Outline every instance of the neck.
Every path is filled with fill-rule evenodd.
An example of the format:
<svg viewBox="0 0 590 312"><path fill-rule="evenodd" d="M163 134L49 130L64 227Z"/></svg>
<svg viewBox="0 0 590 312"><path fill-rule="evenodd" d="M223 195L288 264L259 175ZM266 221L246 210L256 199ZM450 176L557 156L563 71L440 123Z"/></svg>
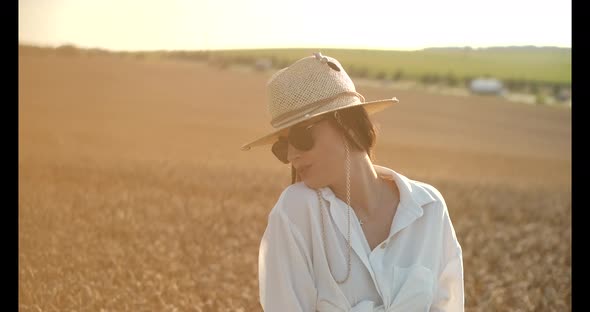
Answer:
<svg viewBox="0 0 590 312"><path fill-rule="evenodd" d="M378 176L369 157L366 153L355 152L351 152L350 157L350 205L354 210L364 216L369 216L375 213L379 207L380 195L385 195L384 185ZM343 175L334 183L329 186L338 198L345 202L347 201L346 177L346 173L343 169Z"/></svg>

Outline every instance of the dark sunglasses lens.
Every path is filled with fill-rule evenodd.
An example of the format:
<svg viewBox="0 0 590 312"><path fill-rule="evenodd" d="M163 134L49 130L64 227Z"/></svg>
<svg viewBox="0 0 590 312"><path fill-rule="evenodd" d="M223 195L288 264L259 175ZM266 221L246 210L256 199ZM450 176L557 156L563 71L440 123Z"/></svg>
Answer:
<svg viewBox="0 0 590 312"><path fill-rule="evenodd" d="M288 150L288 145L290 144L297 149L301 151L307 151L312 149L314 145L313 138L310 131L304 127L292 127L289 132L288 138L282 137L276 142L272 146L272 152L279 160L285 164L289 163L287 158Z"/></svg>
<svg viewBox="0 0 590 312"><path fill-rule="evenodd" d="M288 147L288 142L285 138L280 138L278 141L273 144L272 149L273 154L283 163L286 164L288 163L287 157Z"/></svg>
<svg viewBox="0 0 590 312"><path fill-rule="evenodd" d="M293 146L299 150L303 151L307 151L313 148L314 143L313 139L309 130L302 127L294 127L289 132L289 141Z"/></svg>

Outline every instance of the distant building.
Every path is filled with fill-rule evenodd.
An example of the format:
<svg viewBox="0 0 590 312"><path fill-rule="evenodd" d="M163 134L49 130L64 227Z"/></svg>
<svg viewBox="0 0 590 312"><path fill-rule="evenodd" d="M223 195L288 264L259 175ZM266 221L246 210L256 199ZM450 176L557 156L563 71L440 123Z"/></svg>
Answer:
<svg viewBox="0 0 590 312"><path fill-rule="evenodd" d="M272 61L271 59L263 58L264 59L260 59L256 60L255 65L256 70L261 71L265 71L272 68Z"/></svg>
<svg viewBox="0 0 590 312"><path fill-rule="evenodd" d="M564 102L570 100L571 96L571 90L566 89L564 88L560 88L560 89L555 96L558 101Z"/></svg>
<svg viewBox="0 0 590 312"><path fill-rule="evenodd" d="M502 82L496 79L492 78L478 78L471 80L469 88L471 92L478 94L503 95L506 91Z"/></svg>

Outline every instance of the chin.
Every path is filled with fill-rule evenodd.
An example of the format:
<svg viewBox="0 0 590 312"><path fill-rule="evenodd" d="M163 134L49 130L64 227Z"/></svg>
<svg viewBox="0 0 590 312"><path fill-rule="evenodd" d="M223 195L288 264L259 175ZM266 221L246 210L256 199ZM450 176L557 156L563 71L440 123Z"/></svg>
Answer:
<svg viewBox="0 0 590 312"><path fill-rule="evenodd" d="M321 188L327 185L326 183L320 183L317 181L312 180L314 179L302 179L303 183L308 187L312 189L316 189Z"/></svg>

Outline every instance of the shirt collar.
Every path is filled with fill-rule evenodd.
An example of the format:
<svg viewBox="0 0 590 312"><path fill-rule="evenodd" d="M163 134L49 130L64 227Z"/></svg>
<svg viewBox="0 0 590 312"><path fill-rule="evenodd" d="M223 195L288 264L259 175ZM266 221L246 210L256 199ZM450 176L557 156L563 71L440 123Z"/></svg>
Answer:
<svg viewBox="0 0 590 312"><path fill-rule="evenodd" d="M383 166L373 165L375 170L379 177L389 180L395 181L400 193L400 208L407 210L407 212L414 214L418 217L422 216L423 212L422 207L436 200L424 187L391 169ZM327 187L321 187L320 191L324 199L328 200L336 197L331 188Z"/></svg>
<svg viewBox="0 0 590 312"><path fill-rule="evenodd" d="M387 241L397 232L410 225L413 221L422 216L423 212L422 206L435 200L423 187L418 185L417 183L390 169L385 167L374 165L377 174L382 178L394 180L400 192L400 204L393 222L391 226ZM346 237L347 233L347 225L346 220L347 206L337 199L330 187L323 187L319 189L322 197L330 203L329 209L339 231ZM374 280L375 278L374 273L369 262L368 253L370 253L369 246L363 241L362 230L356 223L352 225L351 240L351 246L362 262L367 268Z"/></svg>
<svg viewBox="0 0 590 312"><path fill-rule="evenodd" d="M414 181L400 174L389 168L383 166L373 165L378 175L383 178L395 181L400 193L400 208L406 208L418 217L423 214L423 209L422 207L436 200L425 187Z"/></svg>

